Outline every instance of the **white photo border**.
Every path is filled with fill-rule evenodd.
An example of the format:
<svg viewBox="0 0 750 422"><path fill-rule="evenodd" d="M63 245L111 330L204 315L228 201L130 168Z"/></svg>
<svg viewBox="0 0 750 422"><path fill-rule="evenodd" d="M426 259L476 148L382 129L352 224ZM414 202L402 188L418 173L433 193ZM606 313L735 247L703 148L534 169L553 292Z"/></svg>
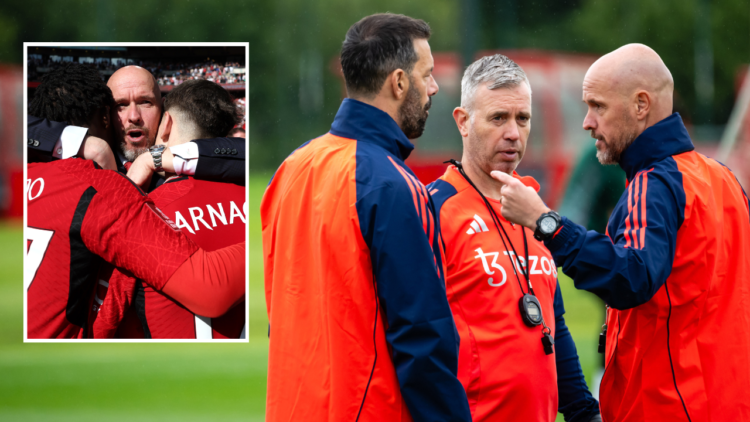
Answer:
<svg viewBox="0 0 750 422"><path fill-rule="evenodd" d="M24 182L23 199L23 270L24 278L26 271L27 249L26 244L28 223L27 216L28 207L26 182L28 178L27 170L28 164L28 149L25 144L28 137L28 57L29 48L36 47L245 47L245 115L246 129L245 146L246 150L245 163L245 210L245 243L246 247L245 262L245 339L91 339L28 339L27 310L27 292L22 279L20 284L23 289L23 343L182 343L206 343L210 344L229 343L240 343L249 344L248 328L249 318L249 255L248 251L249 241L249 205L249 140L247 136L249 132L250 120L248 115L249 105L250 64L249 49L249 42L23 42L23 122L23 178Z"/></svg>

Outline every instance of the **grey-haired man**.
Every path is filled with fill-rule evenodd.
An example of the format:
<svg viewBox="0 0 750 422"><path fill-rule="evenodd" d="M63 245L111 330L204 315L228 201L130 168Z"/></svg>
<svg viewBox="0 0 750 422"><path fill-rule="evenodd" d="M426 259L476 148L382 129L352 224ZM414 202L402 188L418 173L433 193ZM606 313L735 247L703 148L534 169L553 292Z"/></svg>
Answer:
<svg viewBox="0 0 750 422"><path fill-rule="evenodd" d="M514 420L554 421L559 409L568 421L599 421L598 403L587 390L574 343L563 318L564 309L554 261L542 243L534 238L532 231L510 223L502 217L499 203L501 184L490 176L491 171L502 171L537 189L539 185L530 177L521 177L514 171L524 155L531 125L531 87L524 71L510 59L500 54L480 59L467 68L463 78L461 105L454 110L453 115L463 140L463 161L453 163L442 177L429 186L439 219L446 259L446 289L461 340L460 344L458 377L466 389L473 421Z"/></svg>

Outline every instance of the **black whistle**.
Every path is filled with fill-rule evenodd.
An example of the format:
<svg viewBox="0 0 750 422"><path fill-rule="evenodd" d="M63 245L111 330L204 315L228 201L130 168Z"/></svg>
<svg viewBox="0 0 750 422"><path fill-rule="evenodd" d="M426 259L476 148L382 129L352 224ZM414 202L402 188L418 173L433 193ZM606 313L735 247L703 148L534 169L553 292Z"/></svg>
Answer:
<svg viewBox="0 0 750 422"><path fill-rule="evenodd" d="M554 340L550 334L548 333L544 333L542 339L541 339L543 346L545 354L548 355L552 354L554 352L553 348L554 344Z"/></svg>
<svg viewBox="0 0 750 422"><path fill-rule="evenodd" d="M598 349L598 353L603 354L605 353L606 347L606 327L599 335Z"/></svg>

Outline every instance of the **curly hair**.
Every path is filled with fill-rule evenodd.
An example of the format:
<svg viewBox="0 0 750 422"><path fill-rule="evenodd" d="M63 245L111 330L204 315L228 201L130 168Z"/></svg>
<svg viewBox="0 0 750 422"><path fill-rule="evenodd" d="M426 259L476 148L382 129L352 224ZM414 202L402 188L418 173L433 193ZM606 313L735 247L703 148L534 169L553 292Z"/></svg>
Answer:
<svg viewBox="0 0 750 422"><path fill-rule="evenodd" d="M237 108L230 93L218 84L205 80L188 80L174 88L166 97L164 104L164 112L168 111L173 114L176 110L183 118L182 122L191 126L195 136L206 138L225 137L240 120Z"/></svg>
<svg viewBox="0 0 750 422"><path fill-rule="evenodd" d="M98 110L113 104L114 100L110 89L105 83L97 70L88 66L77 63L65 63L60 67L53 70L43 77L41 82L29 104L28 114L38 117L79 126L88 126Z"/></svg>

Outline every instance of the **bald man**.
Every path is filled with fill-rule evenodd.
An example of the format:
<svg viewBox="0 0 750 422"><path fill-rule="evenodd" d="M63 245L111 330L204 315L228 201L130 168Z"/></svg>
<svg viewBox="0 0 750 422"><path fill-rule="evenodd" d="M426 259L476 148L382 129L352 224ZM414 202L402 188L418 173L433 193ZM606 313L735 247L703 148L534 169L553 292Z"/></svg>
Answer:
<svg viewBox="0 0 750 422"><path fill-rule="evenodd" d="M162 112L162 97L157 83L153 75L147 70L138 66L126 66L114 72L107 83L113 94L115 105L111 112L114 132L114 138L119 151L126 160L132 162L136 157L145 152L154 144Z"/></svg>
<svg viewBox="0 0 750 422"><path fill-rule="evenodd" d="M502 216L535 231L567 275L572 277L576 287L596 294L607 303L606 346L606 367L600 390L601 415L604 421L750 421L750 338L747 334L750 321L750 202L731 171L719 163L696 152L679 114L672 112L673 79L657 53L645 45L630 44L604 56L592 65L583 81L583 100L589 108L583 126L596 139L597 157L602 164L619 164L627 175L627 187L610 218L605 235L587 230L546 207L535 191L504 173L493 172L492 176L505 185L501 188Z"/></svg>
<svg viewBox="0 0 750 422"><path fill-rule="evenodd" d="M147 70L138 66L126 66L114 72L107 83L114 96L115 106L111 108L110 117L112 122L113 136L112 148L117 156L115 161L102 152L103 144L109 140L88 136L85 128L70 126L62 122L54 122L29 116L28 123L28 147L30 156L40 160L45 156L68 158L76 155L89 159L95 159L107 168L126 172L133 182L144 188L148 186L156 169L155 155L159 157L164 170L184 175L193 175L196 179L244 184L245 180L244 164L245 156L245 141L240 138L219 138L195 140L189 144L155 151L135 161L154 144L163 108L163 101L160 90L153 75Z"/></svg>

